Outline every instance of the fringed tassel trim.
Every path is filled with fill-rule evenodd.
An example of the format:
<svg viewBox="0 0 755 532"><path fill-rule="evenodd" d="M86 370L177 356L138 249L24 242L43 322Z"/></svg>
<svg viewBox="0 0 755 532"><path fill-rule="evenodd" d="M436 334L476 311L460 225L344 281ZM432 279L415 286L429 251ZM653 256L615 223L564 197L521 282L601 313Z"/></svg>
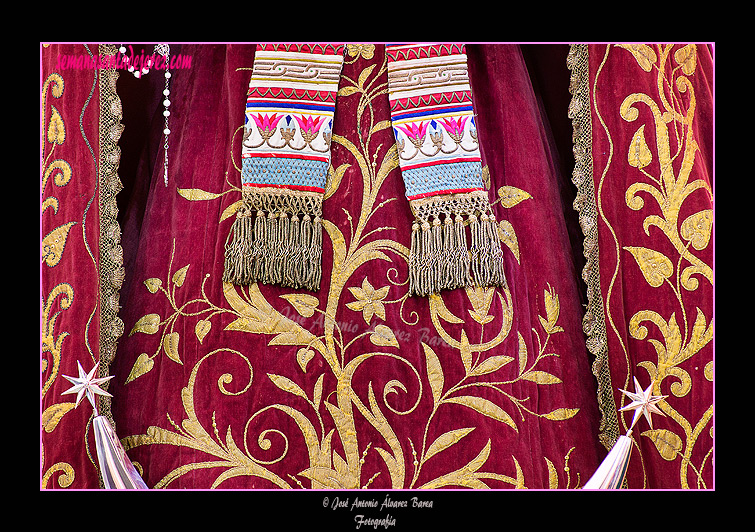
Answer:
<svg viewBox="0 0 755 532"><path fill-rule="evenodd" d="M427 296L445 289L465 288L475 286L501 286L506 284L503 259L496 221L492 214L468 214L466 221L460 213L443 215L443 221L438 213L422 221L416 221L412 228L409 262L409 295ZM465 226L469 226L469 245L466 231Z"/></svg>
<svg viewBox="0 0 755 532"><path fill-rule="evenodd" d="M240 285L248 285L258 282L314 291L319 290L321 279L322 231L322 222L319 213L308 214L304 213L253 211L253 205L246 203L244 208L239 210L228 237L225 248L225 269L223 277L224 282Z"/></svg>

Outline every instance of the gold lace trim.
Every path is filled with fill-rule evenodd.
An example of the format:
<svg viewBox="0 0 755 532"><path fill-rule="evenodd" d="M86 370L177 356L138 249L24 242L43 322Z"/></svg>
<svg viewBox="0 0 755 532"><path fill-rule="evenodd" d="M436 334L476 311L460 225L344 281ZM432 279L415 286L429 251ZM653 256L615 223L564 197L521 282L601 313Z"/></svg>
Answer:
<svg viewBox="0 0 755 532"><path fill-rule="evenodd" d="M571 181L578 187L573 207L579 214L579 220L584 236L583 246L586 262L581 275L587 286L587 306L583 321L583 330L587 336L586 345L589 352L595 357L592 368L598 384L597 398L601 416L599 439L606 448L611 448L619 436L619 424L614 403L608 353L605 312L600 284L598 236L597 221L598 216L593 177L591 108L589 80L589 56L588 45L576 44L570 46L567 62L571 75L569 90L572 97L568 113L573 125L573 150L576 162Z"/></svg>
<svg viewBox="0 0 755 532"><path fill-rule="evenodd" d="M118 172L121 152L118 143L124 127L121 123L122 115L121 101L117 94L116 84L119 74L115 69L105 69L96 71L99 75L99 162L98 172L100 243L99 247L100 315L100 336L99 340L100 356L99 377L109 376L110 367L115 357L118 340L124 331L124 324L118 315L119 307L119 294L124 278L123 251L121 245L121 229L117 219L118 211L116 196L123 188ZM111 409L111 397L99 397L99 413L107 418L115 430L115 425ZM103 56L116 55L116 45L100 44L98 53Z"/></svg>

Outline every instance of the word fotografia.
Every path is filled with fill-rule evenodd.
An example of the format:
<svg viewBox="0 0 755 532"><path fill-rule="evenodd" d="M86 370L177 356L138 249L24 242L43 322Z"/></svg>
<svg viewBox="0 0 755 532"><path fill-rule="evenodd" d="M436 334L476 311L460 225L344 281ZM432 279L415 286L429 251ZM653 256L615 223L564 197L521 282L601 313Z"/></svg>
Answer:
<svg viewBox="0 0 755 532"><path fill-rule="evenodd" d="M143 48L140 54L135 54L130 44L127 51L123 46L114 54L99 54L95 55L79 54L61 54L57 57L55 66L56 70L79 69L118 69L127 70L138 73L147 73L150 69L161 70L186 69L191 68L192 56L179 54L168 57L157 53L145 54Z"/></svg>
<svg viewBox="0 0 755 532"><path fill-rule="evenodd" d="M354 529L360 529L363 525L366 527L371 527L374 529L381 527L387 529L392 526L396 526L396 519L389 514L386 517L380 518L367 517L363 515L355 515L354 520L356 525Z"/></svg>

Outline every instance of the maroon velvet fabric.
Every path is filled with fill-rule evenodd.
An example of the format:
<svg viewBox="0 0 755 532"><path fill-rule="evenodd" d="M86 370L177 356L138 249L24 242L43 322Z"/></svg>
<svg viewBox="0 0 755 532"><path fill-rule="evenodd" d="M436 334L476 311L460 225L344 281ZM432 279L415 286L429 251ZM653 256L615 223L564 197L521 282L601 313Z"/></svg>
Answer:
<svg viewBox="0 0 755 532"><path fill-rule="evenodd" d="M222 285L224 247L240 192L240 140L255 44L182 44L170 48L190 61L172 72L168 186L163 177L163 75L154 70L140 80L123 71L116 86L123 105L118 205L125 274L119 297L124 330L110 368L113 418L118 436L150 489L411 488L577 489L583 486L603 460L606 410L626 428L619 387L631 389L633 375L646 387L653 368L662 367L667 417L653 416L655 433L641 420L635 430L628 487L711 487L709 407L712 401L712 342L706 341L691 359L663 366L658 344L669 345L672 329L640 320L650 333L643 339L631 317L647 309L680 324L684 345L704 336L712 319L712 285L698 273L699 286L679 288L674 279L652 288L630 248L647 247L679 260L655 226L642 229L648 209L628 209L625 189L643 177L626 156L646 115L631 125L617 113L624 97L656 87L630 51L591 45L588 72L591 91L594 203L605 215L598 222L600 293L606 301L606 333L610 405L602 401L589 342L582 322L591 288L585 279L584 220L571 204L578 191L569 180L573 166L567 45L467 45L469 70L483 161L490 173L489 195L500 224L508 285L496 290L450 291L431 298L407 297L407 259L412 217L404 192L391 129L383 45L348 46L333 129L331 182L323 206L323 283L318 293L262 285L242 288ZM73 220L61 260L54 267L42 262L43 337L42 487L98 488L87 402L72 411L64 375L76 375L78 359L88 371L100 355L97 182L99 101L90 70L63 71L66 87L59 99L43 92L43 172L51 160L65 159L74 171L64 186L48 179L41 198L57 197L58 208L42 208L41 236ZM693 80L697 105L690 131L699 145L690 180L702 179L712 187L711 50L698 45ZM42 82L54 71L58 53L88 53L80 44L42 48ZM702 187L681 204L677 225L712 206ZM707 229L694 230L687 224L685 245L712 267L712 245L702 246ZM55 105L66 126L66 140L53 148L44 138ZM644 138L655 158L642 168L653 175L659 171L654 129L646 124ZM691 96L674 85L682 109ZM694 327L701 308L707 327ZM131 45L150 54L153 45Z"/></svg>
<svg viewBox="0 0 755 532"><path fill-rule="evenodd" d="M400 252L408 247L411 215L396 164L376 191L369 190L355 150L377 169L391 163L392 129L369 129L390 117L384 91L361 108L359 93L339 96L334 127L333 157L334 170L347 164L337 191L324 202L324 219L335 227L324 234L323 287L316 296L319 310L332 313L348 346L341 367L367 353L384 352L363 362L350 381L356 403L345 402L336 385L336 373L318 352L303 368L296 356L302 346L269 345L274 335L225 330L237 315L221 311L207 319L209 330L200 342L195 330L199 319L213 314L209 307L234 307L220 283L224 244L231 219L220 221L224 210L238 200L238 140L254 46L184 45L177 50L192 57L191 70L175 72L171 82L171 135L169 187L162 184L162 152L145 151L135 177L133 203L125 206L124 248L133 272L123 290L123 319L129 332L144 315L157 314L161 322L175 315L155 333L134 332L123 337L114 369L114 412L120 435L150 486L173 488L268 488L279 485L311 487L307 471L313 460L292 408L307 414L321 443L331 429L329 467L351 471L353 454L364 459L356 479L343 474L344 487L405 488L436 482L439 487L577 487L596 468L601 450L597 440L595 391L580 325L580 297L560 192L562 178L519 46L469 46L470 72L484 158L491 175L491 199L495 201L502 185L520 191L520 202L505 208L496 204L496 214L517 236L516 252L506 247L508 292L497 291L490 304L490 320L483 325L470 317L474 307L463 289L442 294L443 305L458 321L420 297L400 302L406 291L406 258ZM249 471L225 478L229 462L209 467L191 466L218 458L197 449L212 439L226 444L229 431L235 444L276 475L265 479ZM444 372L444 392L457 383L487 383L460 389L452 396L481 398L496 411L489 415L455 402L441 405L435 413L423 343L434 351ZM339 232L347 249L367 201L373 209L387 200L363 228L364 242L380 241L367 260L346 274L340 272ZM341 88L364 75L365 83L385 88L384 47L377 45L372 56L347 56ZM328 334L321 312L301 317L284 297L296 291L259 285L259 294L276 310L316 335ZM504 328L504 340L473 354L475 364L492 357L511 357L497 372L467 378L458 345L463 333L472 345L491 341ZM365 280L376 289L387 287L384 318L379 311L366 323L363 312L348 307ZM193 409L204 436L184 433L173 425L190 416L181 394L196 368ZM415 479L413 463L441 434L463 430L464 438L426 461ZM315 388L322 386L318 415L298 394L282 391L271 376L290 378L312 400ZM557 296L559 329L546 344L541 319ZM437 480L481 458L478 477L468 475L447 483ZM376 346L370 333L378 326L390 328L398 345ZM141 353L154 357L151 369L125 384ZM159 97L153 92L155 114L149 139L158 145L162 125ZM178 338L180 364L161 350L161 337ZM384 414L393 442L363 416ZM226 372L234 377L228 391L249 388L238 396L226 395L216 381ZM388 450L401 465L391 472L377 448ZM335 422L342 411L351 418L355 437ZM190 201L176 189L211 192L200 200ZM146 280L157 278L170 295L146 289ZM180 287L171 284L175 271L190 265ZM440 337L445 334L458 344L454 349ZM511 323L506 325L505 310L511 310ZM139 195L150 184L144 202Z"/></svg>
<svg viewBox="0 0 755 532"><path fill-rule="evenodd" d="M42 262L40 268L41 324L41 426L40 448L41 487L46 488L95 488L99 485L97 467L87 449L95 449L89 424L92 408L86 399L74 410L75 395L63 395L72 385L62 375L78 377L78 361L88 373L99 359L100 308L99 293L99 191L96 180L99 154L99 89L97 71L92 69L63 69L58 62L59 57L88 58L97 53L97 45L53 45L41 47L41 174L42 180L41 193L40 230Z"/></svg>
<svg viewBox="0 0 755 532"><path fill-rule="evenodd" d="M589 50L593 169L600 254L600 286L605 309L611 385L617 409L631 402L619 390L635 391L634 377L644 390L654 381L654 394L669 396L659 406L664 415L652 415L652 428L643 417L634 428L634 447L627 478L629 488L704 489L713 488L713 256L713 62L710 45L641 45L631 48L614 45L593 45ZM634 412L619 413L621 435L628 429Z"/></svg>

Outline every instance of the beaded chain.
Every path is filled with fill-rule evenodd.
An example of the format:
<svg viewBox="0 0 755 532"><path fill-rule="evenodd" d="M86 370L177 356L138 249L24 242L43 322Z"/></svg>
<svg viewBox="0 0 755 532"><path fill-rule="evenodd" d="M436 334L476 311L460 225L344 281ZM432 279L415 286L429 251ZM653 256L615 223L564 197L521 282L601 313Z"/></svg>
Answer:
<svg viewBox="0 0 755 532"><path fill-rule="evenodd" d="M166 42L155 45L154 52L164 57L165 65L165 70L164 74L165 82L165 87L163 91L164 98L163 103L164 109L163 114L165 121L163 133L164 135L164 162L163 166L164 172L164 181L166 188L168 185L168 160L169 136L171 132L169 126L169 120L170 112L168 108L171 103L169 99L170 91L170 79L172 75L169 69L169 61L170 47ZM152 63L152 59L147 59L146 63L141 69L137 69L134 65L129 65L128 70L138 79L149 73ZM126 54L126 48L122 44L119 49L121 54ZM124 62L129 63L129 58L124 56Z"/></svg>

